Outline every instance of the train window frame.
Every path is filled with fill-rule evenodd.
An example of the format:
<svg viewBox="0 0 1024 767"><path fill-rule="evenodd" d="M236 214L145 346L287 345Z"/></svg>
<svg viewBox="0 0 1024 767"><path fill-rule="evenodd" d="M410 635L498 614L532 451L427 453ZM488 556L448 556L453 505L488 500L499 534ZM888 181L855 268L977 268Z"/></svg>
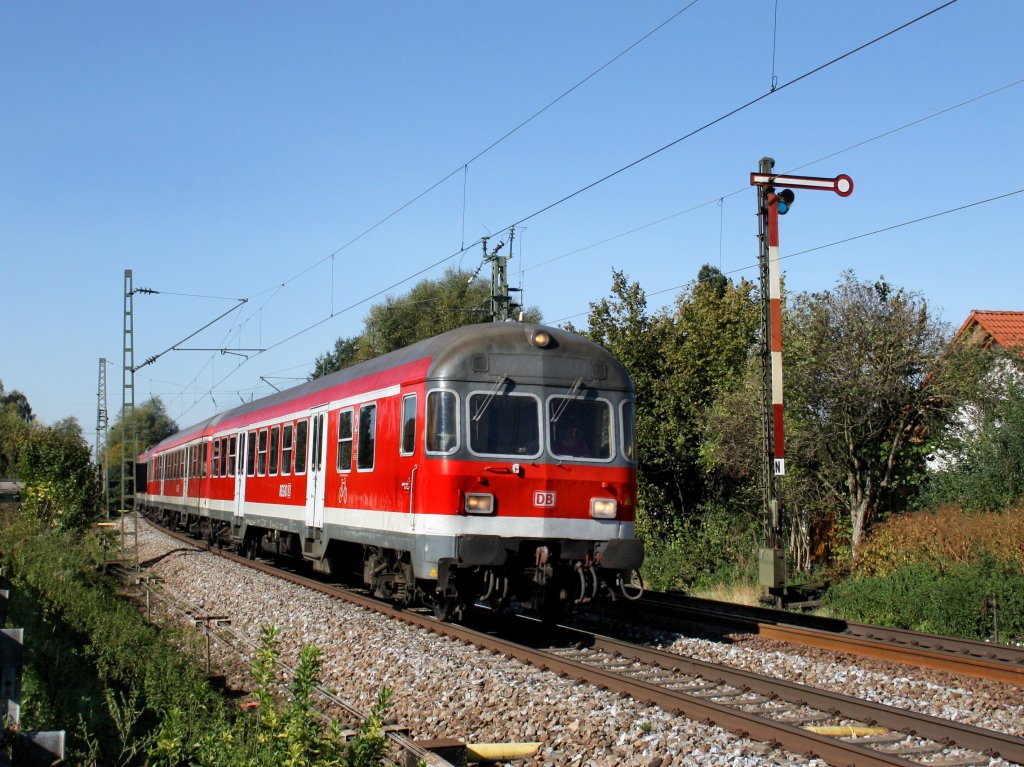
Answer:
<svg viewBox="0 0 1024 767"><path fill-rule="evenodd" d="M214 439L212 443L211 460L211 476L216 477L220 476L220 439Z"/></svg>
<svg viewBox="0 0 1024 767"><path fill-rule="evenodd" d="M424 445L427 455L436 456L447 456L458 452L461 446L461 396L455 390L444 388L431 389L426 394L424 440ZM454 400L454 407L449 411L455 413L455 420L453 431L450 435L453 439L451 446L447 449L443 449L436 446L440 436L437 432L437 426L432 420L435 412L432 406L432 400L442 396L451 396ZM435 443L435 447L431 447L432 439Z"/></svg>
<svg viewBox="0 0 1024 767"><path fill-rule="evenodd" d="M621 456L629 463L636 464L636 430L635 426L636 410L635 400L628 398L621 400L619 405L620 439ZM631 409L631 414L627 418L626 411L627 407Z"/></svg>
<svg viewBox="0 0 1024 767"><path fill-rule="evenodd" d="M259 429L258 433L257 452L257 476L262 477L267 476L268 459L268 428L264 427Z"/></svg>
<svg viewBox="0 0 1024 767"><path fill-rule="evenodd" d="M275 425L270 428L268 460L268 476L277 476L280 463L280 425Z"/></svg>
<svg viewBox="0 0 1024 767"><path fill-rule="evenodd" d="M200 451L200 458L201 462L200 469L200 478L206 478L208 474L207 468L208 464L208 452L209 440L203 440Z"/></svg>
<svg viewBox="0 0 1024 767"><path fill-rule="evenodd" d="M465 410L467 426L467 450L474 456L494 458L502 458L514 461L532 460L541 457L545 448L545 437L543 431L543 402L540 396L533 392L507 392L500 396L532 399L536 405L537 449L534 453L520 453L480 452L474 449L471 431L473 420L471 411L474 396L480 395L488 398L497 396L493 388L469 391L465 398Z"/></svg>
<svg viewBox="0 0 1024 767"><path fill-rule="evenodd" d="M294 458L295 467L293 473L297 476L305 475L307 468L307 456L309 437L309 418L303 418L296 422L296 434Z"/></svg>
<svg viewBox="0 0 1024 767"><path fill-rule="evenodd" d="M375 457L377 437L377 415L378 407L376 402L362 403L359 408L358 424L355 437L356 441L355 449L356 471L361 473L372 472L375 466ZM364 413L369 414L372 420L368 427L364 427ZM369 458L368 465L364 459L367 454ZM369 429L370 435L366 434Z"/></svg>
<svg viewBox="0 0 1024 767"><path fill-rule="evenodd" d="M416 393L411 393L403 396L400 414L401 424L399 447L399 454L404 457L414 455L416 446L417 414L417 406L418 402ZM411 418L408 409L411 401Z"/></svg>
<svg viewBox="0 0 1024 767"><path fill-rule="evenodd" d="M605 397L570 397L563 394L552 394L547 397L545 404L545 439L547 451L557 460L562 461L568 460L576 462L599 463L608 463L615 459L617 452L617 446L616 411L611 401ZM588 457L556 452L551 436L551 427L552 422L550 416L552 403L557 400L568 401L568 402L603 403L607 414L609 434L608 439L608 447L609 453L607 457Z"/></svg>
<svg viewBox="0 0 1024 767"><path fill-rule="evenodd" d="M292 472L292 466L294 446L293 435L294 425L291 421L283 425L281 435L281 457L280 476L290 476Z"/></svg>
<svg viewBox="0 0 1024 767"><path fill-rule="evenodd" d="M256 476L256 448L257 442L256 438L257 430L249 430L247 433L246 448L246 476L251 477Z"/></svg>
<svg viewBox="0 0 1024 767"><path fill-rule="evenodd" d="M237 445L237 435L231 435L228 439L228 451L227 476L232 477L236 477Z"/></svg>
<svg viewBox="0 0 1024 767"><path fill-rule="evenodd" d="M354 455L354 409L349 407L341 409L338 413L338 431L336 457L336 471L343 474L351 473ZM347 420L347 430L343 429L343 420ZM342 459L347 451L347 460Z"/></svg>

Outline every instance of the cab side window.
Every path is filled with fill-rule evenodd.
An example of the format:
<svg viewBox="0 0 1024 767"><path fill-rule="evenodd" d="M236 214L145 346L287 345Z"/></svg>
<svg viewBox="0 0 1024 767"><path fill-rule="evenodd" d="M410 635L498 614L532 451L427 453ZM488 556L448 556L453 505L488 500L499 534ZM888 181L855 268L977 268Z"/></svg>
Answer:
<svg viewBox="0 0 1024 767"><path fill-rule="evenodd" d="M457 398L454 392L445 390L432 391L427 395L426 410L426 448L428 452L449 454L458 449L458 407Z"/></svg>

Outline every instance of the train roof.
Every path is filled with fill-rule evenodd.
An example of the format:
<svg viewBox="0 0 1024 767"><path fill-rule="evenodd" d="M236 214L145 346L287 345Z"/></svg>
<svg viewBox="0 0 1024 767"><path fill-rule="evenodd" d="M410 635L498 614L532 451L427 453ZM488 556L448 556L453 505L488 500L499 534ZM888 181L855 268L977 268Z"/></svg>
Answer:
<svg viewBox="0 0 1024 767"><path fill-rule="evenodd" d="M243 425L265 418L289 405L291 410L313 407L338 398L338 394L356 381L365 382L360 390L369 391L410 380L453 381L476 380L494 382L514 360L517 381L525 384L545 382L569 385L577 379L603 389L632 392L633 385L625 369L612 354L598 344L566 330L535 324L506 322L472 324L455 329L327 375L222 412L179 431L144 451L139 460L143 460L155 449L183 444L218 426ZM538 331L547 333L549 340L545 355L531 340Z"/></svg>

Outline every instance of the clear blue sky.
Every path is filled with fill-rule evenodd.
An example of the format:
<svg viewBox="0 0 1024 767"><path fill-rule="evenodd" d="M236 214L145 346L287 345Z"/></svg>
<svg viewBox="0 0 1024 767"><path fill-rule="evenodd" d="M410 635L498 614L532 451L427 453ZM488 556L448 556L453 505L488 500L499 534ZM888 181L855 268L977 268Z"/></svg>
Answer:
<svg viewBox="0 0 1024 767"><path fill-rule="evenodd" d="M174 352L138 372L137 402L158 393L182 427L269 389L260 376L303 377L336 337L358 333L373 294L452 255L422 276L439 277L447 265L477 268L481 249L460 249L523 218L510 264L513 280L549 322L584 322L588 303L607 294L615 267L646 287L653 308L669 302L706 261L737 277L756 279L755 195L747 183L761 156L774 156L779 172L854 177L852 197L804 191L780 228L783 257L1024 188L1024 82L1024 5L1020 0L964 0L792 85L794 79L941 4L939 0L778 0L756 0L701 0L462 170L474 156L688 5L690 0L625 2L37 2L6 0L0 7L0 250L4 336L0 381L24 392L43 423L74 415L93 441L98 358L107 356L110 417L120 408L123 269L134 269L135 285L164 292L136 297L136 363L164 350L232 306L231 301L168 295L174 293L251 299L243 308L185 344L194 347L272 348L252 359L206 352ZM785 260L789 291L828 290L845 268L922 293L942 320L957 326L973 308L1024 310L1023 194ZM770 91L774 71L779 91L539 216L534 213ZM353 239L454 171L450 178L365 236ZM916 120L920 123L856 147Z"/></svg>

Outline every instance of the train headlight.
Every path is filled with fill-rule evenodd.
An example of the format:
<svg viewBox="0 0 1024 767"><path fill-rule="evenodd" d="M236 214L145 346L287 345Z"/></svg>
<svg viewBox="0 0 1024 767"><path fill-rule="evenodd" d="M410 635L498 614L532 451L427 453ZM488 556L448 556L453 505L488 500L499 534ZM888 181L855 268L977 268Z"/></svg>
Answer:
<svg viewBox="0 0 1024 767"><path fill-rule="evenodd" d="M488 493L466 493L464 507L466 514L493 514L495 507L495 500L493 495Z"/></svg>
<svg viewBox="0 0 1024 767"><path fill-rule="evenodd" d="M535 346L539 348L546 348L551 344L552 338L549 332L545 330L540 329L533 331L530 337L530 342Z"/></svg>
<svg viewBox="0 0 1024 767"><path fill-rule="evenodd" d="M591 499L590 512L591 516L596 519L612 519L616 517L617 511L617 503L616 499L598 498Z"/></svg>

